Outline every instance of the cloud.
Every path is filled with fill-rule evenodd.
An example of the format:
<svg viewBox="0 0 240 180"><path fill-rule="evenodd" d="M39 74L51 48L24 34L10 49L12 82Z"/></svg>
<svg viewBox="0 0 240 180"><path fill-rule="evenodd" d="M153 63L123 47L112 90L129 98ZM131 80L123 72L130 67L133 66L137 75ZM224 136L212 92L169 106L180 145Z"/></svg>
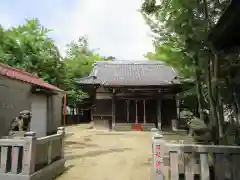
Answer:
<svg viewBox="0 0 240 180"><path fill-rule="evenodd" d="M123 0L119 1L111 0L72 0L70 5L70 1L60 0L54 0L50 1L44 0L33 1L29 0L12 0L19 3L19 5L11 6L11 4L6 4L7 0L5 0L5 6L2 6L2 2L0 2L0 23L5 25L9 24L14 25L24 22L25 17L29 18L38 17L41 23L47 27L54 30L51 35L55 40L62 53L64 54L66 44L73 40L77 40L79 36L88 35L90 46L93 49L97 49L101 55L108 56L114 56L120 59L139 60L143 59L143 54L153 49L151 39L148 34L149 30L138 10L141 4L142 0ZM19 10L19 6L23 6L22 10Z"/></svg>

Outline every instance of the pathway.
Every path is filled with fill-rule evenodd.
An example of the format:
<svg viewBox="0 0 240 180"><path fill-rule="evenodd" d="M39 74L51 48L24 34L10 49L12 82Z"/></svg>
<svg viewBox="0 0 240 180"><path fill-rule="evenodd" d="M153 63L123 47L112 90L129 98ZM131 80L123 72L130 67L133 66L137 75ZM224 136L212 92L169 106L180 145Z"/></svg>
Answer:
<svg viewBox="0 0 240 180"><path fill-rule="evenodd" d="M87 130L80 125L67 128L67 132L74 134L66 139L66 146L65 155L67 159L66 165L67 169L64 174L57 178L57 180L137 180L147 180L150 178L151 156L151 138L149 132L109 132L105 130L100 131L92 130Z"/></svg>

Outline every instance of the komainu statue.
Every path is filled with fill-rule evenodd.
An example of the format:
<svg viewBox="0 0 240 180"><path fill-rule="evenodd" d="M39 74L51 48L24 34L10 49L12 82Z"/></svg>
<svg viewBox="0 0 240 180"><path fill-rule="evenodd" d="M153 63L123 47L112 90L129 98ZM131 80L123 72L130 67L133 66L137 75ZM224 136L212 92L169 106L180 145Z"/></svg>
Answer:
<svg viewBox="0 0 240 180"><path fill-rule="evenodd" d="M18 116L12 120L11 125L9 132L9 135L13 135L14 132L25 131L29 131L30 127L31 119L32 115L30 111L26 110L24 110L20 112L19 116Z"/></svg>

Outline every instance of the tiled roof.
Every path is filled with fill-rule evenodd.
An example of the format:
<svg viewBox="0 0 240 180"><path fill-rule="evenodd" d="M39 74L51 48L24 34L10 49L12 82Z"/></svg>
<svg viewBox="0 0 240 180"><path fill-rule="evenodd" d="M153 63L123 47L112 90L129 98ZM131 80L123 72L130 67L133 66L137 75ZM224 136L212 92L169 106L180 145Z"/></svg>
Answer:
<svg viewBox="0 0 240 180"><path fill-rule="evenodd" d="M174 69L162 63L155 61L97 61L94 65L92 71L88 77L78 79L76 82L80 84L96 84L117 86L119 85L128 86L126 85L134 86L161 85L180 84L176 79L176 73Z"/></svg>
<svg viewBox="0 0 240 180"><path fill-rule="evenodd" d="M48 83L44 81L38 77L26 72L16 68L11 67L7 65L0 63L0 75L17 80L19 80L28 83L36 85L49 89L57 91L62 91L63 93L63 90L59 89L59 88Z"/></svg>

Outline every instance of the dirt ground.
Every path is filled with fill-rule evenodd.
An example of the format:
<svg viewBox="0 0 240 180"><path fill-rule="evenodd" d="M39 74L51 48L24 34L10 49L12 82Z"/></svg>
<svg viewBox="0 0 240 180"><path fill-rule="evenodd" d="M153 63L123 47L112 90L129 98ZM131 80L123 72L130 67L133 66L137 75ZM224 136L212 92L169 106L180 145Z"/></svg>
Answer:
<svg viewBox="0 0 240 180"><path fill-rule="evenodd" d="M151 160L151 137L150 132L110 132L107 130L96 130L92 129L87 130L83 125L69 127L67 129L67 133L72 135L66 138L65 152L65 156L67 160L66 165L67 171L56 179L58 180L150 180Z"/></svg>

